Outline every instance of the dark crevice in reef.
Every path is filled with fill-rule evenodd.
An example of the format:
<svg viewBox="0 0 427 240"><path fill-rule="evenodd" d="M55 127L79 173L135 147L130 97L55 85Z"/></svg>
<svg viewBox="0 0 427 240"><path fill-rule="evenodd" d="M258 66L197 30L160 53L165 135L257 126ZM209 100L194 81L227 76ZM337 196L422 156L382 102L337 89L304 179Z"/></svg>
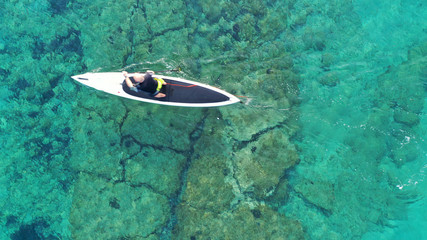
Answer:
<svg viewBox="0 0 427 240"><path fill-rule="evenodd" d="M125 182L126 180L126 165L127 161L137 155L137 153L134 154L125 159L121 159L120 162L120 164L122 168L121 176L120 180L116 181L117 182ZM125 106L125 113L120 123L119 124L119 134L121 135L120 144L122 146L124 145L123 143L125 142L122 133L123 124L124 124L129 115L130 110ZM134 140L133 142L137 143L135 139ZM128 147L126 143L125 146L126 147ZM140 151L141 149L141 145L139 149Z"/></svg>
<svg viewBox="0 0 427 240"><path fill-rule="evenodd" d="M147 22L146 28L148 33L148 36L151 38L147 40L151 42L155 37L157 37L163 35L168 32L170 31L174 31L179 30L183 28L182 26L171 28L166 29L158 33L154 33L151 27L148 23L148 20L147 11L144 5L144 4L137 0L137 9L139 9L142 11L144 18Z"/></svg>
<svg viewBox="0 0 427 240"><path fill-rule="evenodd" d="M280 177L278 182L274 187L272 194L264 199L265 203L267 204L273 209L277 211L280 207L285 205L288 201L289 197L289 193L290 191L288 187L289 185L287 181L289 178L289 172L294 170L294 169L297 164L293 166L285 170L284 170L283 174ZM286 196L280 196L278 202L278 197L277 195L283 194L281 187L283 186L287 187L286 188Z"/></svg>
<svg viewBox="0 0 427 240"><path fill-rule="evenodd" d="M120 209L121 207L119 203L119 200L115 197L114 197L110 199L109 203L110 207L116 209Z"/></svg>
<svg viewBox="0 0 427 240"><path fill-rule="evenodd" d="M76 170L75 174L86 174L90 176L93 176L100 179L104 179L105 181L110 182L114 179L106 175L101 174L86 170Z"/></svg>
<svg viewBox="0 0 427 240"><path fill-rule="evenodd" d="M137 1L137 7L142 11L144 19L147 21L147 11L145 7L143 2L141 2L138 0ZM153 34L153 32L149 24L147 22L146 27L147 31L150 36L154 35Z"/></svg>
<svg viewBox="0 0 427 240"><path fill-rule="evenodd" d="M56 38L47 44L39 37L34 37L34 42L32 48L32 55L33 59L37 59L38 60L42 58L42 56L53 52L59 54L63 55L67 57L70 53L74 53L79 56L83 56L83 49L80 38L82 33L78 30L71 28L68 30L67 35L63 36L57 35Z"/></svg>
<svg viewBox="0 0 427 240"><path fill-rule="evenodd" d="M125 122L129 115L130 110L126 107L125 106L125 111L126 111L120 123L119 124L119 133L123 132L122 131L122 128Z"/></svg>
<svg viewBox="0 0 427 240"><path fill-rule="evenodd" d="M170 237L172 230L176 224L176 208L182 201L182 196L185 192L188 169L190 169L192 161L197 156L194 156L194 147L197 142L203 133L205 121L208 115L206 111L205 112L204 117L199 121L189 135L190 145L188 150L179 150L161 145L145 144L139 141L133 135L122 135L121 137L120 144L122 147L129 148L134 144L138 146L136 151L128 157L119 161L122 168L121 176L119 180L114 181L114 183L126 183L131 187L137 188L140 187L144 187L157 194L166 197L169 201L171 212L170 217L166 224L148 235L157 234L163 239L170 239ZM180 183L180 188L170 196L165 195L157 190L149 184L145 183L131 183L126 180L126 167L127 161L135 157L147 148L151 148L160 151L169 150L186 157L186 160L182 169L179 175ZM126 112L122 120L119 125L120 132L121 134L123 125L130 111L126 108ZM113 179L104 176L98 176L110 181ZM118 207L113 200L112 205Z"/></svg>
<svg viewBox="0 0 427 240"><path fill-rule="evenodd" d="M164 30L158 33L153 34L151 35L153 40L155 38L161 36L167 33L168 32L173 31L177 31L182 29L183 27L181 26L177 26L179 27L169 28Z"/></svg>
<svg viewBox="0 0 427 240"><path fill-rule="evenodd" d="M115 180L112 178L108 176L84 170L82 170L75 173L82 173L86 174L90 176L93 176L100 179L104 179L105 181L110 182L114 184L120 183L124 183L131 187L132 188L145 188L151 191L152 192L162 196L169 200L171 199L171 197L155 189L154 187L147 183L140 183L134 184L128 181L126 181L126 179Z"/></svg>
<svg viewBox="0 0 427 240"><path fill-rule="evenodd" d="M252 135L250 140L240 141L236 139L234 139L236 142L233 147L234 152L235 151L238 151L246 147L249 143L256 142L259 138L260 137L268 132L278 128L282 128L286 124L287 120L280 122L276 125L271 127L266 128Z"/></svg>
<svg viewBox="0 0 427 240"><path fill-rule="evenodd" d="M118 238L118 240L122 240L139 239L148 239L150 236L155 235L157 236L158 229L155 229L154 231L144 236L140 235L126 235L122 237Z"/></svg>
<svg viewBox="0 0 427 240"><path fill-rule="evenodd" d="M130 158L122 159L120 160L119 164L121 165L122 169L121 175L120 179L114 182L115 183L126 182L126 164L129 159L131 159L131 156Z"/></svg>
<svg viewBox="0 0 427 240"><path fill-rule="evenodd" d="M130 135L122 135L122 129L125 122L129 115L130 111L127 107L126 111L122 119L119 123L119 132L121 136L120 142L120 146L124 148L129 149L132 145L136 145L138 150L134 153L129 155L127 158L121 159L119 163L122 169L121 175L119 180L115 180L114 183L127 183L131 187L135 188L144 187L155 193L156 193L170 199L171 197L165 194L158 191L154 187L147 183L131 183L127 181L126 176L126 165L129 160L135 157L139 154L145 149L149 148L160 151L164 151L167 150L172 151L178 154L185 155L185 151L176 150L175 148L166 147L163 145L145 144L137 140L134 136ZM105 178L109 181L113 181L109 178Z"/></svg>
<svg viewBox="0 0 427 240"><path fill-rule="evenodd" d="M121 178L118 180L114 182L116 183L123 182L127 182L126 179L126 167L127 161L135 157L143 150L147 148L150 148L161 151L169 150L182 155L185 155L185 152L161 145L145 144L144 144L140 142L131 135L125 135L121 137L120 145L124 147L128 147L132 144L134 144L138 145L139 150L135 153L126 158L120 160L120 164L122 168Z"/></svg>
<svg viewBox="0 0 427 240"><path fill-rule="evenodd" d="M53 14L61 14L67 9L67 5L69 1L70 0L48 0L49 3Z"/></svg>
<svg viewBox="0 0 427 240"><path fill-rule="evenodd" d="M135 13L138 9L139 1L137 1L137 6L131 11L131 15L129 18L130 23L129 26L130 28L128 34L127 33L128 40L131 44L130 47L130 51L126 54L124 55L123 60L123 65L127 65L128 60L132 58L132 55L134 51L135 47L135 37L134 24L133 17Z"/></svg>
<svg viewBox="0 0 427 240"><path fill-rule="evenodd" d="M272 186L268 192L272 191L271 195L270 195L264 199L258 199L254 196L252 192L243 191L240 185L238 178L235 176L237 167L235 161L232 161L232 166L234 170L233 173L233 179L235 180L240 192L247 198L247 197L261 201L265 201L268 205L276 209L278 208L278 204L275 199L278 194L283 194L281 188L284 184L287 186L286 180L288 179L288 172L295 167L294 166L288 169L284 170L283 174L280 177L278 183L274 186ZM233 152L239 151L248 146L248 144L258 141L261 136L273 130L287 127L288 121L289 120L285 120L278 123L274 126L263 129L256 133L252 134L251 139L247 140L240 141L234 138L235 142L233 146ZM256 147L252 147L251 151L254 152L258 149ZM231 208L232 209L238 205L240 201L234 204ZM285 192L289 192L288 188Z"/></svg>
<svg viewBox="0 0 427 240"><path fill-rule="evenodd" d="M57 76L52 78L53 79L49 79L49 82L50 86L52 89L56 87L61 79L63 79L63 78L65 74L61 74Z"/></svg>
<svg viewBox="0 0 427 240"><path fill-rule="evenodd" d="M174 195L170 200L171 216L169 220L163 228L159 238L164 239L170 239L170 237L172 230L177 223L176 210L177 207L182 201L183 194L185 193L187 178L188 170L190 169L193 159L198 156L194 156L194 147L197 142L203 133L205 121L208 116L206 109L203 118L198 122L193 130L189 136L190 142L190 146L189 150L185 152L186 161L183 168L180 173L180 187Z"/></svg>
<svg viewBox="0 0 427 240"><path fill-rule="evenodd" d="M54 156L64 156L64 159L68 159L71 155L71 151L69 150L69 146L71 141L71 137L66 127L60 132L46 132L45 137L31 138L23 147L29 152L35 152L31 157L32 162L37 165L47 167L49 168L58 164L58 160Z"/></svg>
<svg viewBox="0 0 427 240"><path fill-rule="evenodd" d="M66 54L71 52L75 53L79 56L83 56L83 48L80 39L81 35L81 31L77 30L70 28L66 36L58 36L53 40L49 43L48 48L49 51L54 51L58 53L66 55Z"/></svg>
<svg viewBox="0 0 427 240"><path fill-rule="evenodd" d="M46 44L39 38L41 37L35 36L34 38L34 42L32 48L32 55L33 59L35 59L40 60L42 55L46 54L47 53Z"/></svg>
<svg viewBox="0 0 427 240"><path fill-rule="evenodd" d="M233 161L231 161L233 169L233 174L232 176L234 180L235 180L239 190L239 192L243 193L243 191L237 176L236 175L236 171L238 168L236 164L236 161L231 160ZM232 206L231 209L233 209L239 204L241 200L240 200ZM233 154L233 159L234 157L234 152Z"/></svg>
<svg viewBox="0 0 427 240"><path fill-rule="evenodd" d="M48 102L53 98L55 97L55 93L53 90L58 84L61 79L63 79L64 74L61 74L61 75L54 77L50 79L49 78L49 83L51 87L50 89L46 89L46 91L42 92L41 95L42 96L40 99L41 104L44 104Z"/></svg>
<svg viewBox="0 0 427 240"><path fill-rule="evenodd" d="M10 74L10 70L6 69L0 67L0 76L2 79L6 79ZM0 53L1 55L1 51Z"/></svg>
<svg viewBox="0 0 427 240"><path fill-rule="evenodd" d="M45 229L49 228L49 224L45 220L41 219L39 219L30 224L22 225L21 225L19 229L13 233L10 237L11 240L20 240L25 239L38 240L47 239L51 240L62 239L59 234L54 234L58 236L47 235L49 236L44 236L43 232L45 232Z"/></svg>
<svg viewBox="0 0 427 240"><path fill-rule="evenodd" d="M331 211L313 203L307 199L304 195L299 192L296 191L291 184L288 184L289 192L292 192L301 199L302 199L305 204L310 208L315 209L322 214L327 217L331 216L332 215L332 211Z"/></svg>
<svg viewBox="0 0 427 240"><path fill-rule="evenodd" d="M128 144L133 143L137 144L139 146L140 150L139 152L143 150L145 148L153 148L153 149L161 151L168 150L175 152L179 154L185 155L186 153L186 151L179 150L169 147L162 145L146 144L139 142L136 138L131 135L125 135L121 137L121 141L120 143L121 145L125 144L124 145ZM132 158L133 157L137 155L138 154L133 154Z"/></svg>
<svg viewBox="0 0 427 240"><path fill-rule="evenodd" d="M130 187L135 188L139 188L144 187L152 192L153 192L159 195L164 196L166 199L170 200L172 198L164 193L160 192L152 186L150 184L146 183L140 183L134 184L127 182L128 183Z"/></svg>
<svg viewBox="0 0 427 240"><path fill-rule="evenodd" d="M18 224L18 217L17 217L13 215L10 215L6 217L6 227L10 227L16 225L14 224Z"/></svg>

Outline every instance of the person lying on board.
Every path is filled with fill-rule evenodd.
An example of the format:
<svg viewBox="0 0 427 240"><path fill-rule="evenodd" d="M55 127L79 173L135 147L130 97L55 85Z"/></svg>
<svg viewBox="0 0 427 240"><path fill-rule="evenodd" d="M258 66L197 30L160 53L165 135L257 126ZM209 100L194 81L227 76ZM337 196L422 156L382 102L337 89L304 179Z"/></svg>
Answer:
<svg viewBox="0 0 427 240"><path fill-rule="evenodd" d="M163 86L167 84L163 79L153 77L154 73L153 71L148 71L144 74L139 73L135 73L132 77L128 77L128 72L124 71L122 72L125 78L125 81L128 87L132 90L136 92L142 91L152 94L150 95L156 98L162 98L167 96L165 94L160 92ZM131 81L137 82L135 84Z"/></svg>

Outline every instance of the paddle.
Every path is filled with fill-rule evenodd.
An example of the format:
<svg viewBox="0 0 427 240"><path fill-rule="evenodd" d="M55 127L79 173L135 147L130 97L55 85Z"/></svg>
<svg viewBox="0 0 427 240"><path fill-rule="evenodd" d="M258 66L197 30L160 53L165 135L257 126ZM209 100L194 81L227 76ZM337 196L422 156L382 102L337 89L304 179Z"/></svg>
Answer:
<svg viewBox="0 0 427 240"><path fill-rule="evenodd" d="M172 70L166 70L160 71L156 71L156 73L163 72L179 72L181 71L181 67L179 65L178 67ZM189 88L190 87L194 87L198 85L189 85L185 86L187 85L176 84L168 83L168 85L178 86L183 87Z"/></svg>
<svg viewBox="0 0 427 240"><path fill-rule="evenodd" d="M165 72L180 72L181 71L181 67L179 65L177 68L170 70L155 71L156 73Z"/></svg>

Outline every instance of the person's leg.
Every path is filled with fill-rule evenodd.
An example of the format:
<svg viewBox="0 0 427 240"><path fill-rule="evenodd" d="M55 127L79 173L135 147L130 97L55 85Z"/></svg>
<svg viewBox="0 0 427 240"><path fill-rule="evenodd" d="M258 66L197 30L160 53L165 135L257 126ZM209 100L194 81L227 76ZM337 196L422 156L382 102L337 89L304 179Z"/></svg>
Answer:
<svg viewBox="0 0 427 240"><path fill-rule="evenodd" d="M164 93L159 93L154 96L156 98L162 98L166 96Z"/></svg>

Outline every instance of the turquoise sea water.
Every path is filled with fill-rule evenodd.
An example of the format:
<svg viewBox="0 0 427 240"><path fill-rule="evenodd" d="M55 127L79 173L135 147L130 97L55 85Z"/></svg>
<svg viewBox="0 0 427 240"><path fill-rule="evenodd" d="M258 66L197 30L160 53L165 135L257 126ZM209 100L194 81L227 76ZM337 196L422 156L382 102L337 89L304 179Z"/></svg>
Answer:
<svg viewBox="0 0 427 240"><path fill-rule="evenodd" d="M130 1L32 0L0 1L0 239L413 239L427 239L427 185L426 181L427 151L427 4L422 0L406 1L274 1L262 0L240 1ZM83 72L165 70L181 66L183 71L172 75L210 84L242 97L244 103L220 108L199 109L170 107L141 103L115 97L78 85L69 77Z"/></svg>

